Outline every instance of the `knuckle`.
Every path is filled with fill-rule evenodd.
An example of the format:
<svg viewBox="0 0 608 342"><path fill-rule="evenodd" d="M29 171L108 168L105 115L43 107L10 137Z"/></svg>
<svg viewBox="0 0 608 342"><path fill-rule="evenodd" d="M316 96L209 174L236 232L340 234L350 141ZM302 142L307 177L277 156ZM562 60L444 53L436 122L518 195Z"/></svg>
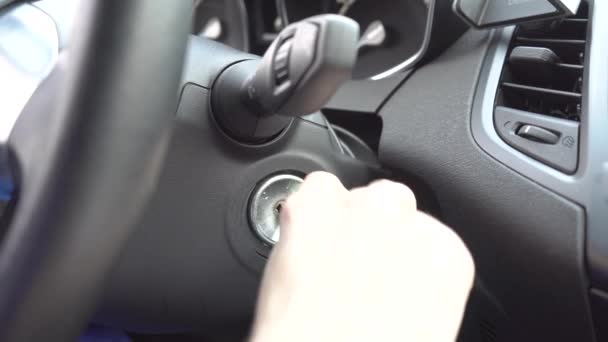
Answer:
<svg viewBox="0 0 608 342"><path fill-rule="evenodd" d="M412 190L403 184L394 182L387 180L381 180L373 183L366 187L355 190L356 198L362 198L380 204L384 207L394 208L395 206L410 209L416 209L416 198Z"/></svg>
<svg viewBox="0 0 608 342"><path fill-rule="evenodd" d="M335 175L325 172L316 171L307 175L303 183L297 193L298 197L308 200L322 200L327 196L336 196L346 191L340 181Z"/></svg>
<svg viewBox="0 0 608 342"><path fill-rule="evenodd" d="M389 188L394 190L400 192L402 196L405 196L414 197L414 194L410 188L402 183L391 181L386 179L382 179L374 182L370 184L370 187L376 187Z"/></svg>
<svg viewBox="0 0 608 342"><path fill-rule="evenodd" d="M299 210L306 210L305 202L301 198L301 196L296 193L288 198L284 203L282 207L281 214L281 221L285 220L289 223Z"/></svg>
<svg viewBox="0 0 608 342"><path fill-rule="evenodd" d="M431 235L430 240L437 244L438 249L442 251L442 254L445 258L457 263L463 267L469 269L474 269L473 257L464 242L456 232L436 219L430 216L420 212L416 212L417 224L420 228L428 231Z"/></svg>
<svg viewBox="0 0 608 342"><path fill-rule="evenodd" d="M341 184L340 180L333 174L327 172L321 171L316 171L306 175L304 185L318 184L323 185L331 185L336 186Z"/></svg>
<svg viewBox="0 0 608 342"><path fill-rule="evenodd" d="M306 217L306 213L301 213L301 211L305 211L308 209L303 205L301 204L302 202L296 193L288 198L284 203L281 210L280 215L281 241L287 240L290 235L294 225L295 224L303 219L297 217L303 216Z"/></svg>

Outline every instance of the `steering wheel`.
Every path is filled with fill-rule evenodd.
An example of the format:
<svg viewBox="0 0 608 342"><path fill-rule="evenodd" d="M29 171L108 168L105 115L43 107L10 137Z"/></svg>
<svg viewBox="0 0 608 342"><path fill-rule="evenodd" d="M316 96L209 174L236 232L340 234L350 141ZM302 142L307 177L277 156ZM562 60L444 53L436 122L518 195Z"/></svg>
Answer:
<svg viewBox="0 0 608 342"><path fill-rule="evenodd" d="M155 187L170 135L189 29L190 2L169 0L92 0L83 2L77 34L68 54L60 56L58 65L26 107L14 129L10 141L15 176L19 179L18 201L0 251L0 341L74 341L89 321L96 307L111 269L129 237L141 212Z"/></svg>
<svg viewBox="0 0 608 342"><path fill-rule="evenodd" d="M91 320L135 332L185 332L211 326L245 325L251 317L262 270L279 233L278 208L309 172L321 170L335 173L348 188L364 184L383 174L372 150L362 140L344 135L341 139L320 113L305 117L299 115L316 112L351 74L360 30L356 22L338 15L317 16L289 26L276 38L263 59L202 38L188 37L191 2L185 0L85 1L76 39L29 101L12 130L9 142L15 182L18 186L16 203L0 250L0 341L73 340Z"/></svg>

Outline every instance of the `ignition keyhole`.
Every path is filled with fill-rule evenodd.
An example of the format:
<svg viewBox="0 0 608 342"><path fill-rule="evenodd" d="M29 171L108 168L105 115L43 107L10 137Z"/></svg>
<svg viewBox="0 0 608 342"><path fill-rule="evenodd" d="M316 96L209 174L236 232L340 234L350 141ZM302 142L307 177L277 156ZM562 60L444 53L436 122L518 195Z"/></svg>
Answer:
<svg viewBox="0 0 608 342"><path fill-rule="evenodd" d="M275 213L280 215L283 208L284 202L285 201L281 201L277 203L274 210L275 210Z"/></svg>

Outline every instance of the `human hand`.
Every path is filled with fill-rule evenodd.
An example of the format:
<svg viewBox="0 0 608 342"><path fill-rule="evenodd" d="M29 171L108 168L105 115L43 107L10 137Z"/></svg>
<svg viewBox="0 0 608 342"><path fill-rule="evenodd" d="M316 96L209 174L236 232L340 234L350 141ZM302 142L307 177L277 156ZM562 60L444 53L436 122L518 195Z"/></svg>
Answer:
<svg viewBox="0 0 608 342"><path fill-rule="evenodd" d="M438 221L416 210L416 200L412 192L402 184L379 180L368 187L347 191L335 176L325 173L313 173L307 177L299 191L287 200L281 215L281 240L274 249L268 262L261 288L251 342L313 341L317 342L398 341L435 342L454 341L458 332L467 298L473 284L474 265L469 252L456 234Z"/></svg>

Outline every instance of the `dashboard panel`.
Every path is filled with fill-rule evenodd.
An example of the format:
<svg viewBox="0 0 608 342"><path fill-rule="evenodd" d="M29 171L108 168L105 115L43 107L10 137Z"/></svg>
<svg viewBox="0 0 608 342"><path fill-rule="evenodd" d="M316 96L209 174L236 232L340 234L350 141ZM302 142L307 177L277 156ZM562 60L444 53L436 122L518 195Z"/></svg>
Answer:
<svg viewBox="0 0 608 342"><path fill-rule="evenodd" d="M441 218L461 236L473 254L476 265L478 287L488 291L475 291L474 297L481 296L488 305L469 309L468 335L476 338L462 341L482 341L480 331L487 331L501 341L593 341L587 279L584 273L584 255L585 213L582 207L522 176L483 151L475 141L471 131L472 110L478 82L491 41L491 32L470 30L434 62L418 69L390 98L379 112L384 124L379 149L380 161L402 172L420 177L436 195Z"/></svg>
<svg viewBox="0 0 608 342"><path fill-rule="evenodd" d="M607 31L598 19L606 10L605 4L591 1L590 37L594 38L588 46L584 90L580 167L575 175L564 174L519 153L503 141L496 132L492 116L498 86L514 27L483 31L469 30L456 43L451 39L445 52L441 49L412 72L405 69L385 77L373 77L396 61L374 63L374 68L366 69L366 56L361 53L357 79L347 83L323 110L328 114L338 113L338 118L350 115L379 113L383 127L378 147L381 162L400 173L420 180L436 199L439 215L465 239L474 253L480 276L472 302L485 304L469 308L463 341L478 341L478 329L508 341L548 340L563 341L594 341L593 324L591 310L595 307L605 308L605 264L608 239L606 238L608 181L606 127L606 92L608 75L605 60ZM339 13L349 1L323 1L303 2L285 0L279 2L278 12L285 23L320 13ZM357 13L355 8L366 5L362 1L350 6L347 10L364 28L379 17L384 3L378 2L378 8ZM433 18L435 30L448 21ZM437 1L435 5L446 5L450 1ZM585 271L590 264L590 277Z"/></svg>
<svg viewBox="0 0 608 342"><path fill-rule="evenodd" d="M597 316L608 309L608 238L606 232L608 225L608 100L608 61L608 27L599 19L608 13L608 4L600 0L592 1L590 35L593 39L588 48L581 141L580 167L573 176L561 173L514 150L497 135L492 117L497 89L514 27L485 31L469 30L457 40L449 39L436 54L412 68L405 68L384 77L376 77L408 58L414 49L387 43L362 52L356 80L347 83L323 110L335 121L355 121L343 117L361 117L360 127L374 121L375 149L384 165L405 180L417 179L436 203L434 212L462 236L475 255L479 276L472 302L487 304L469 307L465 333L476 336L462 341L479 341L479 329L505 340L522 341L593 341L592 331L606 326ZM195 23L193 33L257 54L262 54L285 24L302 16L340 11L346 1L281 1L253 0L221 1L203 0L194 9ZM376 20L386 20L386 32L417 32L417 38L406 43L419 43L423 18L417 16L416 27L406 31L407 16L415 11L399 16L387 12L385 1L377 1L377 8L367 10L370 2L360 0L347 10L364 28ZM130 265L127 260L117 274L132 281L129 300L121 297L112 303L119 307L127 302L137 317L143 304L136 299L142 279L161 287L160 293L167 294L171 285L149 275L138 277L141 265ZM189 317L200 313L199 308L180 294L200 291L191 281L194 277L204 284L202 274L196 274L181 282L186 290L179 293L180 305L171 308ZM147 244L163 235L152 228L155 222L150 222L147 239L134 241L134 249L157 258L159 252ZM435 34L450 31L449 21L429 17L424 30L432 22ZM185 269L199 270L197 263L189 265L165 250L169 257L161 262L173 261ZM423 7L449 5L450 1L415 1L407 5ZM61 49L68 46L63 20L58 26ZM187 232L189 243L196 245L201 233L197 228ZM253 299L255 283L251 281L241 296ZM52 0L35 3L53 14ZM125 293L121 282L111 284L118 294ZM203 60L193 47L189 53L193 60ZM176 249L184 246L178 236L174 236ZM196 131L185 138L200 139ZM593 324L591 312L594 308L598 313ZM390 60L383 57L384 51L391 51ZM165 207L159 205L158 217Z"/></svg>
<svg viewBox="0 0 608 342"><path fill-rule="evenodd" d="M284 26L283 22L278 13L275 1L257 0L195 0L193 7L193 23L192 34L222 43L239 50L260 55L267 49L278 33Z"/></svg>
<svg viewBox="0 0 608 342"><path fill-rule="evenodd" d="M414 66L423 56L428 46L428 39L435 10L435 1L421 0L384 0L380 1L360 0L317 0L313 1L281 0L274 1L252 0L196 0L194 8L194 25L192 33L210 39L226 44L237 49L261 55L284 26L310 16L329 13L340 14L350 17L359 23L362 33L359 49L358 63L353 73L354 79L371 79L376 80L389 77Z"/></svg>
<svg viewBox="0 0 608 342"><path fill-rule="evenodd" d="M249 20L245 3L241 0L195 0L193 8L193 21L192 34L211 39L243 51L250 51L249 28Z"/></svg>
<svg viewBox="0 0 608 342"><path fill-rule="evenodd" d="M605 230L608 225L608 190L607 186L608 162L608 137L605 133L608 128L608 102L605 97L608 92L608 64L605 57L608 53L608 28L601 20L608 12L607 3L600 1L590 2L590 18L588 30L588 43L584 55L585 72L582 78L582 102L580 124L579 168L573 175L561 172L521 153L509 146L497 135L493 119L496 93L499 86L502 67L507 56L509 43L513 35L513 28L508 28L494 32L491 45L477 89L472 119L472 133L479 145L489 154L512 169L564 197L586 208L587 216L587 254L592 284L608 291L608 235Z"/></svg>
<svg viewBox="0 0 608 342"><path fill-rule="evenodd" d="M355 20L361 27L362 37L357 65L353 75L355 79L371 78L376 79L384 78L396 70L404 70L412 61L412 57L419 53L423 48L430 11L430 3L420 0L409 1L405 0L377 0L373 1L365 0L354 1L350 0L319 0L302 2L297 0L279 0L279 11L286 22L295 22L314 15L329 13L335 13L343 15Z"/></svg>

